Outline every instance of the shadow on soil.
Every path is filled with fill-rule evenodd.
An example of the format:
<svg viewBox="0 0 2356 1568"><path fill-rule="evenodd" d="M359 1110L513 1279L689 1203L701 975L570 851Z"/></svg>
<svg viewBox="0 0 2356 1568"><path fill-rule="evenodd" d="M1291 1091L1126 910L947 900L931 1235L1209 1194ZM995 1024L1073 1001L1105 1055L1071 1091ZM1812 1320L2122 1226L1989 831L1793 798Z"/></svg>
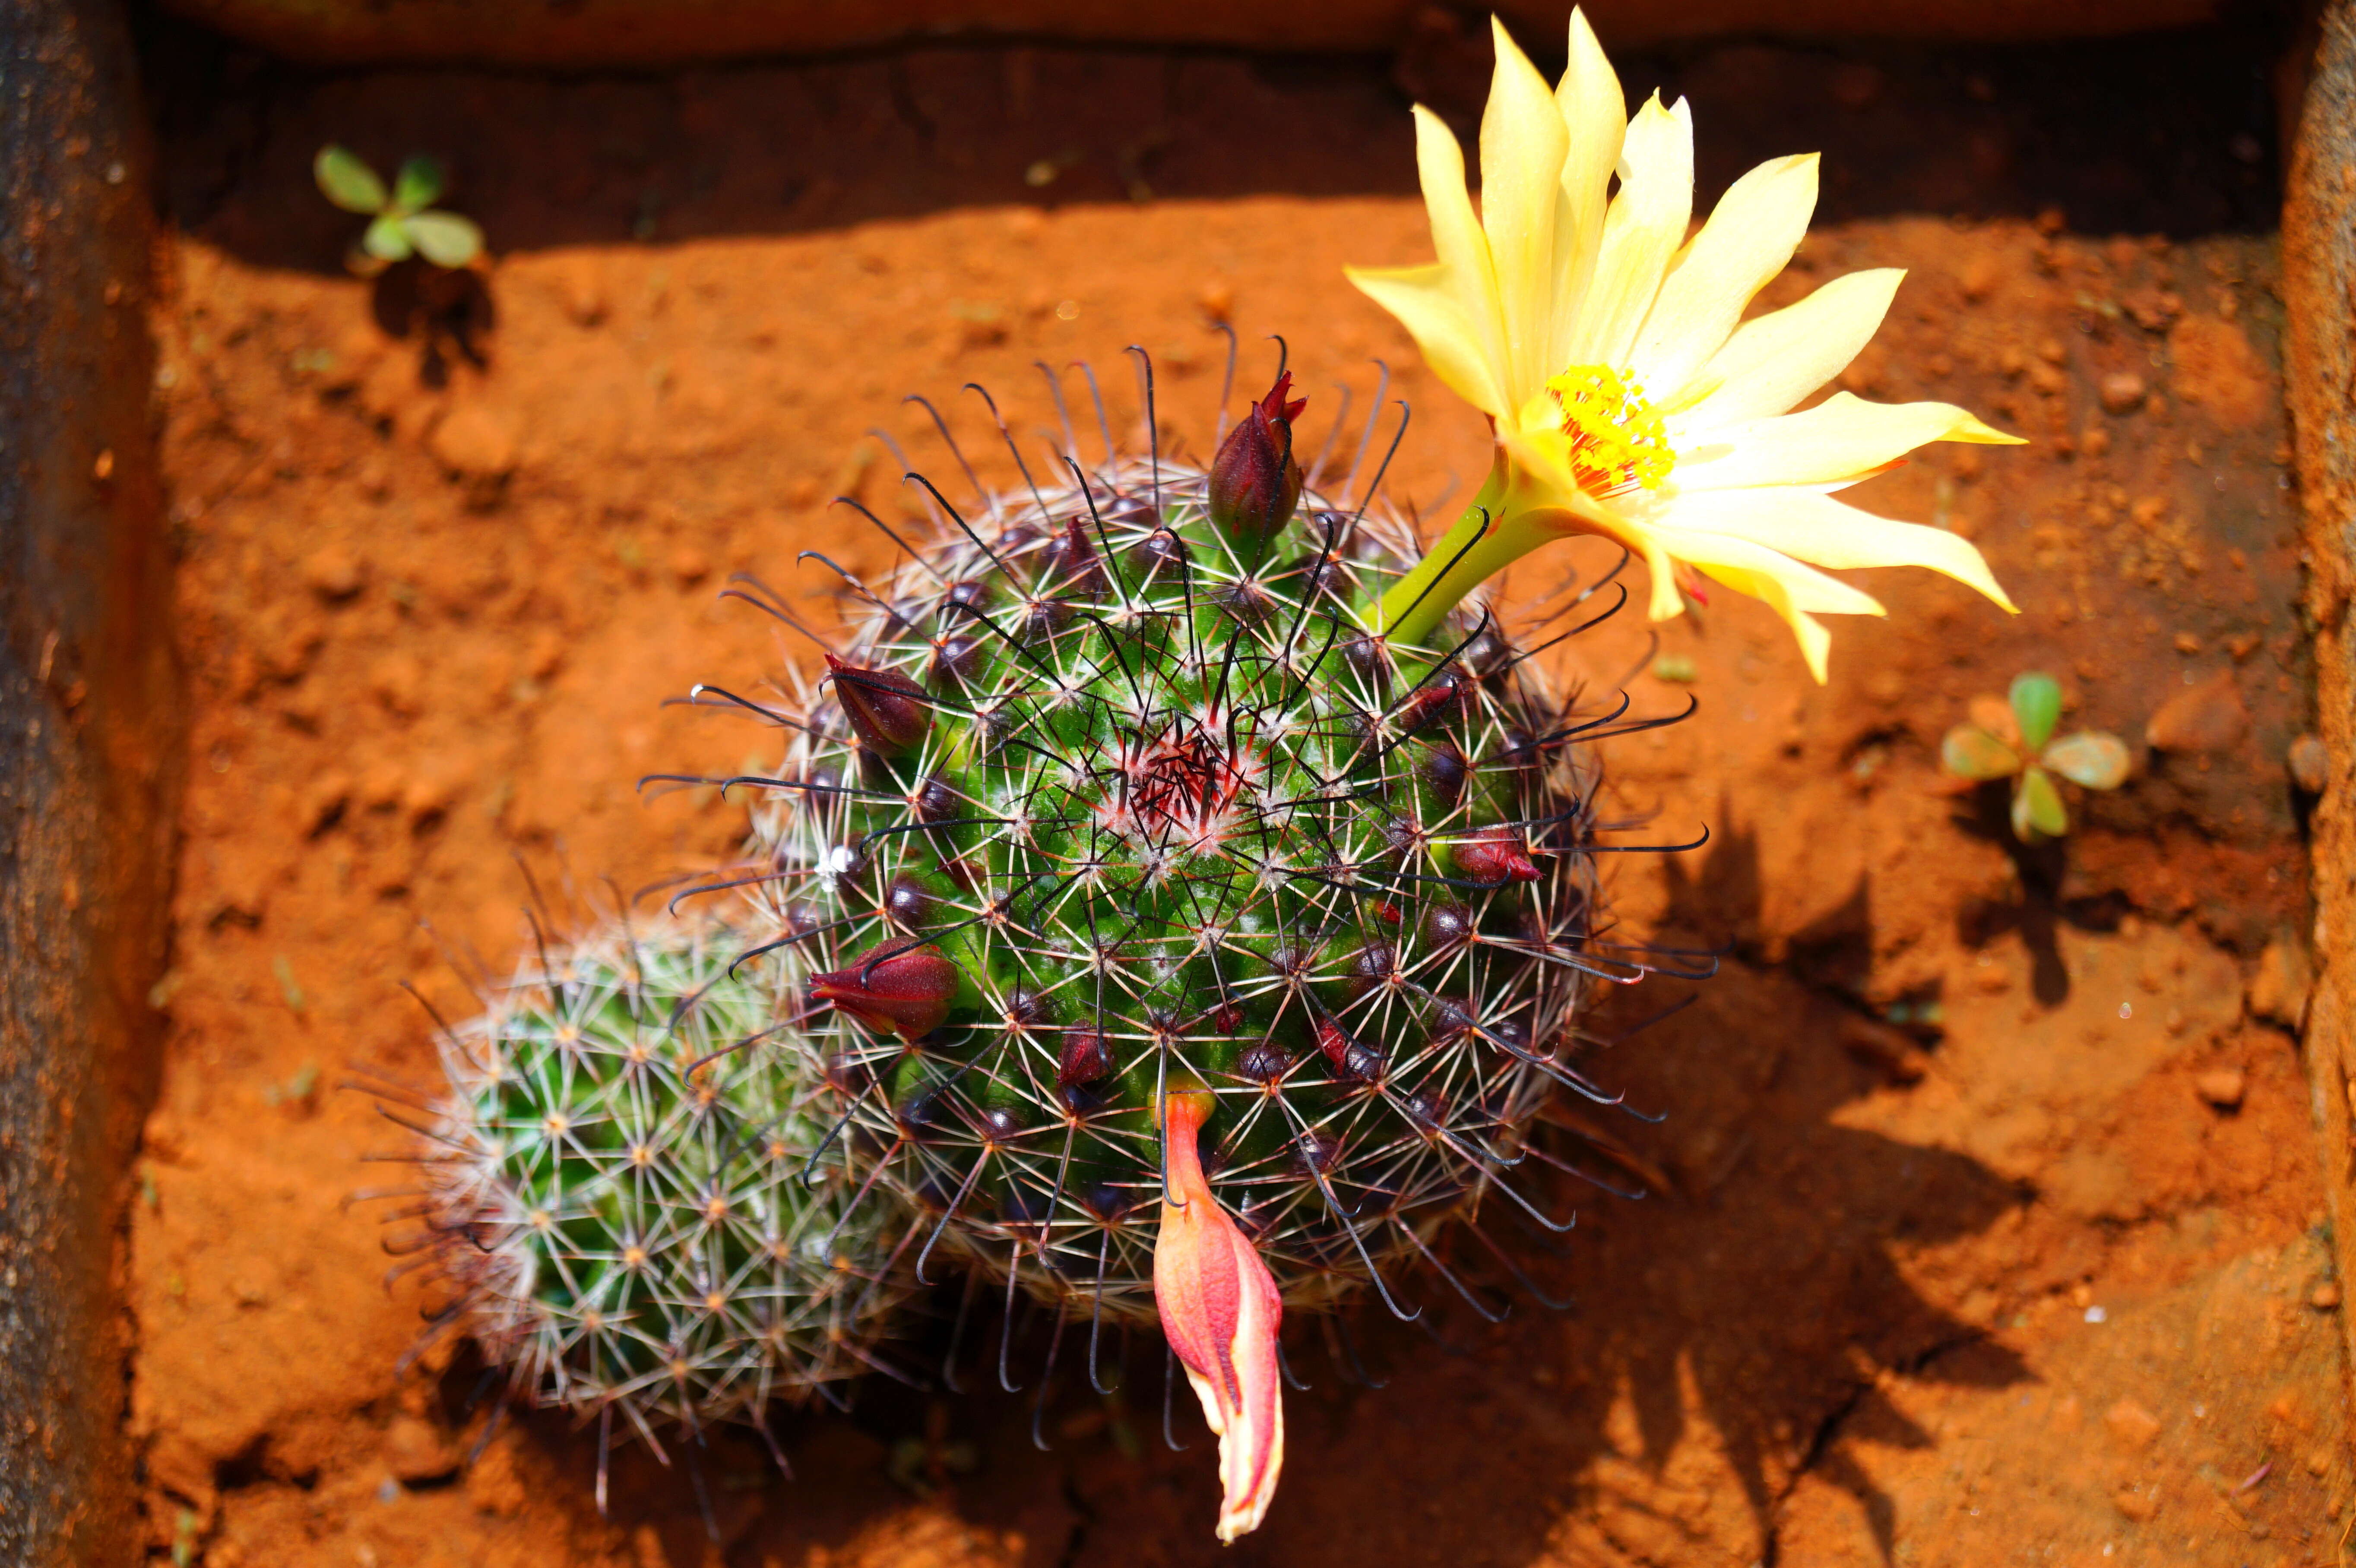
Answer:
<svg viewBox="0 0 2356 1568"><path fill-rule="evenodd" d="M1595 1125L1625 1156L1594 1165L1649 1194L1627 1201L1553 1176L1526 1186L1557 1216L1577 1208L1577 1230L1550 1239L1494 1203L1483 1221L1567 1310L1548 1310L1458 1232L1443 1249L1450 1266L1509 1312L1492 1325L1427 1269L1394 1282L1425 1317L1410 1327L1364 1305L1338 1326L1298 1318L1286 1335L1290 1366L1310 1387L1288 1399L1289 1460L1282 1495L1261 1531L1229 1550L1214 1540L1215 1448L1183 1383L1171 1410L1183 1455L1163 1446L1162 1348L1153 1337L1105 1329L1101 1372L1120 1390L1100 1397L1087 1382L1085 1324L1070 1325L1042 1398L1050 1324L1022 1309L1004 1342L1012 1394L996 1382L1003 1323L982 1291L958 1353L958 1400L940 1392L958 1288L937 1294L931 1327L898 1356L931 1386L923 1392L870 1378L850 1418L796 1414L776 1424L798 1478L781 1487L760 1444L744 1434L715 1435L697 1464L665 1473L635 1446L614 1455L615 1521L682 1566L707 1561L699 1485L734 1563L794 1560L809 1547L841 1548L938 1483L948 1517L973 1530L1020 1534L1031 1564L1281 1563L1291 1568L1409 1561L1525 1564L1585 1529L1632 1552L1746 1562L1768 1548L1780 1499L1808 1468L1854 1495L1888 1554L1894 1509L1849 1455L1850 1442L1926 1448L1933 1440L1875 1391L1882 1376L2000 1388L2030 1376L2019 1360L1909 1284L1900 1254L1983 1232L2028 1196L1970 1158L1837 1125L1840 1109L1881 1081L1839 1043L1845 1007L1779 972L1734 961L1676 1015L1638 1031L1592 1065L1659 1123L1590 1109ZM1736 834L1683 871L1668 929L1707 930L1758 894L1754 848ZM595 1439L536 1415L534 1461L591 1516ZM1665 989L1599 1020L1606 1037L1676 997ZM443 1379L454 1402L474 1385L471 1360Z"/></svg>
<svg viewBox="0 0 2356 1568"><path fill-rule="evenodd" d="M144 67L156 101L165 217L248 259L281 267L335 272L359 229L313 187L309 161L324 143L344 143L386 171L414 152L442 158L454 176L445 203L480 220L495 251L821 230L962 207L1293 196L1413 196L1409 98L1431 103L1470 136L1477 122L1490 62L1486 32L1433 9L1396 56L1280 56L1001 45L946 46L648 76L537 77L476 71L324 72L278 62L166 17L145 18ZM2232 27L2040 48L1718 44L1618 58L1632 104L1651 90L1703 102L1696 156L1704 201L1760 159L1812 148L1826 155L1820 222L1898 213L2024 217L2058 208L2079 232L2195 234L2271 229L2276 196L2270 73L2286 31L2262 5ZM1526 37L1541 69L1559 69L1559 39Z"/></svg>

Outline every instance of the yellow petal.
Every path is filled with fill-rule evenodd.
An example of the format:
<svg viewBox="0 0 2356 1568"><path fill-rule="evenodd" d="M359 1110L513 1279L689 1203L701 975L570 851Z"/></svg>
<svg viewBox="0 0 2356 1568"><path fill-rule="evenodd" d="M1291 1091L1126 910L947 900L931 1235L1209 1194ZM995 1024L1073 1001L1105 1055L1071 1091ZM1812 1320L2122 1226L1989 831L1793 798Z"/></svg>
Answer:
<svg viewBox="0 0 2356 1568"><path fill-rule="evenodd" d="M1788 486L1700 492L1676 496L1662 507L1662 525L1687 531L1717 533L1745 540L1818 566L1837 570L1891 566L1918 566L1939 571L1972 587L2008 611L2016 610L1975 546L1959 536L1939 528L1881 518L1843 503L1818 490Z"/></svg>
<svg viewBox="0 0 2356 1568"><path fill-rule="evenodd" d="M1550 315L1555 269L1556 208L1569 136L1546 82L1495 17L1492 17L1495 60L1491 91L1481 128L1482 218L1496 283L1505 348L1505 394L1518 403L1561 367L1548 363Z"/></svg>
<svg viewBox="0 0 2356 1568"><path fill-rule="evenodd" d="M1813 677L1821 685L1826 680L1829 634L1815 617L1818 613L1883 614L1882 607L1868 595L1772 550L1726 537L1663 530L1662 544L1679 559L1691 561L1711 578L1741 593L1762 600L1783 616L1793 630Z"/></svg>
<svg viewBox="0 0 2356 1568"><path fill-rule="evenodd" d="M1772 549L1734 536L1654 525L1646 531L1672 558L1691 563L1724 581L1734 582L1728 573L1744 574L1778 584L1779 595L1797 610L1815 613L1883 615L1884 608L1868 593Z"/></svg>
<svg viewBox="0 0 2356 1568"><path fill-rule="evenodd" d="M1558 426L1523 431L1502 429L1498 438L1513 468L1513 482L1499 509L1502 514L1550 507L1576 514L1591 530L1633 543L1633 529L1623 514L1587 494L1579 485L1569 463L1570 440Z"/></svg>
<svg viewBox="0 0 2356 1568"><path fill-rule="evenodd" d="M1576 361L1569 351L1579 308L1590 286L1601 239L1611 178L1620 160L1627 117L1621 85L1581 10L1575 7L1569 19L1568 65L1555 91L1556 105L1567 132L1567 153L1560 170L1553 251L1557 269L1547 326L1548 374Z"/></svg>
<svg viewBox="0 0 2356 1568"><path fill-rule="evenodd" d="M1794 304L1743 323L1701 368L1697 380L1717 383L1708 397L1671 421L1672 432L1737 424L1784 413L1837 375L1874 336L1904 274L1900 269L1873 269L1836 278Z"/></svg>
<svg viewBox="0 0 2356 1568"><path fill-rule="evenodd" d="M1704 567L1706 573L1737 592L1763 601L1784 618L1793 630L1811 674L1819 685L1826 683L1828 669L1829 632L1810 613L1797 605L1782 580L1772 574L1727 567Z"/></svg>
<svg viewBox="0 0 2356 1568"><path fill-rule="evenodd" d="M1726 192L1702 229L1676 258L1638 337L1629 366L1655 404L1675 404L1695 373L1727 343L1755 293L1784 268L1804 234L1817 195L1817 155L1807 154L1773 160L1749 171Z"/></svg>
<svg viewBox="0 0 2356 1568"><path fill-rule="evenodd" d="M1406 268L1344 267L1349 281L1398 319L1417 343L1429 367L1448 387L1481 411L1503 419L1511 411L1489 354L1488 341L1467 316L1456 283L1445 266L1434 264Z"/></svg>
<svg viewBox="0 0 2356 1568"><path fill-rule="evenodd" d="M1665 110L1655 95L1629 122L1618 167L1621 187L1606 213L1595 271L1569 333L1563 364L1623 365L1670 263L1683 243L1691 208L1693 165L1690 113L1683 101Z"/></svg>
<svg viewBox="0 0 2356 1568"><path fill-rule="evenodd" d="M1860 479L1923 443L1944 440L1985 443L2019 443L2019 439L1992 429L1958 406L1931 401L1897 404L1870 403L1842 391L1809 410L1697 436L1691 445L1682 443L1674 482L1682 492L1779 485L1839 485Z"/></svg>
<svg viewBox="0 0 2356 1568"><path fill-rule="evenodd" d="M1439 117L1419 104L1412 112L1417 133L1419 174L1439 265L1444 270L1472 337L1482 346L1492 380L1503 392L1508 379L1502 373L1504 339L1494 272L1487 239L1474 214L1467 188L1462 150L1452 133Z"/></svg>
<svg viewBox="0 0 2356 1568"><path fill-rule="evenodd" d="M1522 430L1502 429L1498 438L1511 478L1499 505L1501 545L1494 550L1500 566L1536 547L1525 539L1533 526L1557 537L1583 532L1618 542L1645 560L1651 581L1648 617L1658 622L1682 614L1685 603L1676 586L1670 558L1653 531L1628 512L1598 501L1580 488L1569 466L1569 440L1557 428Z"/></svg>
<svg viewBox="0 0 2356 1568"><path fill-rule="evenodd" d="M1650 583L1647 618L1656 622L1674 618L1684 612L1685 603L1676 582L1672 558L1656 537L1644 533L1633 547L1645 560Z"/></svg>

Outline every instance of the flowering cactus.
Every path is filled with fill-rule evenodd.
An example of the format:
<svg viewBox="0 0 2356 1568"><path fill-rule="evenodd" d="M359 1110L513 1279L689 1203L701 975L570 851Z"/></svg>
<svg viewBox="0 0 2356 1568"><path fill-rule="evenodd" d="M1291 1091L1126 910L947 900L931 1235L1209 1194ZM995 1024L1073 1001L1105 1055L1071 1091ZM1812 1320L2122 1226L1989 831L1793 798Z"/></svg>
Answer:
<svg viewBox="0 0 2356 1568"><path fill-rule="evenodd" d="M846 1147L925 1217L916 1272L935 1277L951 1253L1077 1318L1159 1321L1221 1437L1225 1539L1258 1524L1280 1472L1282 1427L1276 1331L1283 1309L1323 1307L1369 1285L1412 1317L1385 1276L1496 1197L1556 1223L1506 1181L1529 1121L1554 1089L1596 1093L1573 1063L1591 976L1634 977L1643 963L1596 934L1592 755L1617 712L1575 720L1479 602L1462 603L1419 640L1370 633L1374 607L1412 566L1407 535L1384 511L1322 493L1291 453L1302 404L1281 374L1201 470L1147 454L950 513L885 583L853 588L850 638L787 709L761 708L788 736L757 814L750 877L811 1044L849 1097Z"/></svg>
<svg viewBox="0 0 2356 1568"><path fill-rule="evenodd" d="M1554 1093L1601 1094L1580 1072L1580 1018L1594 977L1639 978L1647 960L1601 936L1594 755L1626 707L1581 717L1554 696L1476 592L1483 579L1547 539L1586 531L1617 540L1650 565L1656 617L1710 578L1777 607L1821 680L1828 639L1815 615L1879 607L1811 565L1927 564L2008 603L1967 541L1854 511L1831 496L1927 440L2010 441L1948 404L1879 408L1844 396L1793 414L1872 334L1898 276L1867 272L1745 325L1743 309L1797 245L1814 203L1815 160L1784 159L1745 176L1690 244L1691 135L1684 110L1648 105L1624 124L1619 86L1576 13L1570 71L1551 93L1500 29L1477 220L1453 137L1420 110L1418 138L1438 262L1352 276L1407 325L1440 378L1490 415L1498 442L1492 476L1454 529L1425 557L1382 509L1325 493L1292 450L1304 404L1281 371L1203 469L1142 455L1084 466L1068 438L1053 478L958 509L925 481L941 528L913 544L880 522L902 562L874 587L851 579L850 633L821 679L776 708L715 692L787 731L779 766L745 783L764 791L749 866L713 884L755 887L775 955L845 1104L854 1163L924 1215L916 1273L951 1253L1053 1306L1056 1325L1157 1319L1220 1439L1223 1540L1261 1521L1284 1459L1279 1321L1369 1287L1408 1317L1385 1271L1412 1260L1447 1275L1432 1239L1503 1201L1556 1223L1507 1178L1514 1164L1554 1162L1527 1127Z"/></svg>

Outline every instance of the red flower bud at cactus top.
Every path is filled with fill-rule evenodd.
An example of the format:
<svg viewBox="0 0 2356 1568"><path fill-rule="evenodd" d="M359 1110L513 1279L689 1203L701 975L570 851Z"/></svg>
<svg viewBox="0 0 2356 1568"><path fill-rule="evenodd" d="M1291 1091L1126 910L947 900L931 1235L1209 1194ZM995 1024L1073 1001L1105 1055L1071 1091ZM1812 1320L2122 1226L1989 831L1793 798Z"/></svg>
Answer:
<svg viewBox="0 0 2356 1568"><path fill-rule="evenodd" d="M1302 479L1292 452L1292 422L1305 408L1306 399L1286 400L1291 379L1289 372L1280 376L1266 397L1254 404L1221 445L1208 476L1208 508L1211 517L1248 562L1256 562L1274 535L1290 519L1299 502Z"/></svg>
<svg viewBox="0 0 2356 1568"><path fill-rule="evenodd" d="M1208 1424L1218 1435L1223 1499L1216 1531L1228 1543L1258 1527L1276 1489L1283 1458L1283 1418L1277 1338L1281 1314L1280 1295L1266 1264L1213 1194L1202 1168L1196 1136L1214 1104L1210 1093L1174 1091L1164 1099L1163 1132L1167 1176L1154 1258L1155 1297L1165 1336L1202 1403Z"/></svg>
<svg viewBox="0 0 2356 1568"><path fill-rule="evenodd" d="M844 711L860 740L869 748L890 757L904 754L921 746L931 730L931 709L922 688L908 676L892 669L871 669L851 666L829 652L825 658Z"/></svg>
<svg viewBox="0 0 2356 1568"><path fill-rule="evenodd" d="M1541 869L1530 856L1517 829L1496 826L1473 832L1451 846L1451 854L1455 866L1467 879L1484 886L1499 886L1510 881L1534 881L1541 878Z"/></svg>
<svg viewBox="0 0 2356 1568"><path fill-rule="evenodd" d="M910 1042L942 1026L958 991L961 971L936 947L888 942L876 946L844 969L813 975L808 985L812 1004L830 1004L877 1029L894 1032Z"/></svg>

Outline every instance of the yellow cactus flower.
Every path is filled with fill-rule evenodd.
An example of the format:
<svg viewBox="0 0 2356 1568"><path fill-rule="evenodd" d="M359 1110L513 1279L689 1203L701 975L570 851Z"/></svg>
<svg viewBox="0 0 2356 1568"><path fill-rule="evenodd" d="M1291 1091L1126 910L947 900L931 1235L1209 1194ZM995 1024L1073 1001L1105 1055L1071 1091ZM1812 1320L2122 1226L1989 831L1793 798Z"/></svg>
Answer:
<svg viewBox="0 0 2356 1568"><path fill-rule="evenodd" d="M1877 517L1834 496L1927 442L2016 443L1950 403L1872 404L1844 392L1796 413L1792 411L1844 368L1879 327L1903 273L1884 268L1840 276L1789 307L1743 321L1749 302L1786 264L1804 233L1817 196L1815 155L1772 159L1738 179L1689 242L1694 160L1689 110L1652 100L1626 120L1621 86L1580 11L1572 11L1568 69L1553 90L1494 22L1496 66L1480 134L1482 198L1476 217L1456 138L1429 109L1415 108L1419 171L1438 260L1421 267L1347 269L1350 279L1408 327L1436 375L1492 418L1498 451L1487 485L1445 539L1376 607L1376 629L1401 643L1423 642L1451 606L1487 576L1548 540L1581 532L1613 539L1647 561L1654 619L1676 615L1696 572L1768 603L1791 624L1815 677L1825 680L1829 637L1817 614L1883 613L1874 599L1818 570L1916 564L1946 573L2013 610L1974 545L1943 529Z"/></svg>

